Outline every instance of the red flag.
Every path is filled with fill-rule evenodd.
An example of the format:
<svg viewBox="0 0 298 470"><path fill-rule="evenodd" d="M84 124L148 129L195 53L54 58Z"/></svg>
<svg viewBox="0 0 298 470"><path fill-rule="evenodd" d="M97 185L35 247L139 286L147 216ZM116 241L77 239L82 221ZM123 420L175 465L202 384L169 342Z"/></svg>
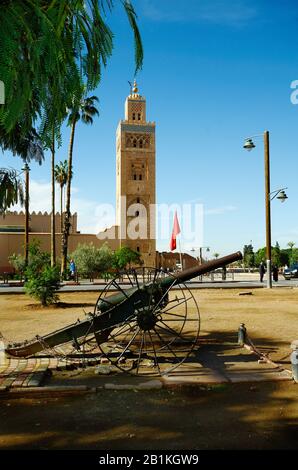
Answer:
<svg viewBox="0 0 298 470"><path fill-rule="evenodd" d="M176 249L176 239L177 235L181 232L179 223L177 215L177 211L175 211L174 222L172 234L170 244L170 250L172 251Z"/></svg>

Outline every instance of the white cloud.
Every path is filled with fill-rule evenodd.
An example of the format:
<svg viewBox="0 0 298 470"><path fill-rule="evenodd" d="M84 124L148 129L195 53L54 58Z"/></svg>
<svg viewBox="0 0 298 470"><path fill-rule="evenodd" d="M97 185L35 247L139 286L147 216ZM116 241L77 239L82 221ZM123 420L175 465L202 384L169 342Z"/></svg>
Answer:
<svg viewBox="0 0 298 470"><path fill-rule="evenodd" d="M80 197L80 191L77 187L73 187L72 191L71 208L72 212L78 214L78 229L83 233L92 233L97 234L102 229L115 224L115 220L112 215L109 218L105 217L104 224L102 222L102 206L98 202ZM51 212L51 183L42 181L30 180L30 212ZM60 212L60 190L59 186L56 186L56 212ZM25 210L19 206L21 205L16 205L10 210Z"/></svg>
<svg viewBox="0 0 298 470"><path fill-rule="evenodd" d="M237 210L238 209L234 206L221 206L223 207L219 207L210 209L206 209L204 212L205 215L220 215L224 214L228 212L232 212Z"/></svg>
<svg viewBox="0 0 298 470"><path fill-rule="evenodd" d="M186 7L184 2L173 2L173 0L164 0L161 2L157 0L142 0L138 8L141 14L154 21L175 22L206 22L218 24L225 24L229 25L240 26L255 18L258 14L257 9L246 0L189 0Z"/></svg>

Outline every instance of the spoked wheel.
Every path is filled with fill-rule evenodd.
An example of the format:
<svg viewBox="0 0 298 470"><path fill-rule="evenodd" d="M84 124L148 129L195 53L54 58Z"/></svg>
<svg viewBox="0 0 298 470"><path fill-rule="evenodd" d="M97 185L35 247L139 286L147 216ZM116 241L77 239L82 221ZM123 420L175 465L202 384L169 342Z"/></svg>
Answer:
<svg viewBox="0 0 298 470"><path fill-rule="evenodd" d="M172 275L173 282L169 282L167 289L159 287L164 275L162 271L151 268L139 268L120 275L110 282L100 296L95 307L95 315L101 315L101 304L109 305L109 296L119 292L126 299L126 290L133 287L137 290L146 291L146 302L142 301L136 302L129 316L110 331L107 340L99 343L99 348L112 364L123 371L138 375L165 375L183 363L189 356L197 343L200 327L200 316L197 303L193 295L186 285L182 284L174 286L175 279Z"/></svg>

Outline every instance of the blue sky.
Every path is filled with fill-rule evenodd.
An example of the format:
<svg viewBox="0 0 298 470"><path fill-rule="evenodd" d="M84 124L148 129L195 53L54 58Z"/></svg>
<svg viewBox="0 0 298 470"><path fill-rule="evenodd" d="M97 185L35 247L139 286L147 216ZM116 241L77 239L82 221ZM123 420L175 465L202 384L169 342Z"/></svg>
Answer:
<svg viewBox="0 0 298 470"><path fill-rule="evenodd" d="M297 142L298 106L291 103L291 82L298 79L298 5L296 1L260 0L191 0L184 2L173 0L135 0L145 51L144 68L138 76L140 91L147 99L147 118L157 123L157 199L159 203L178 204L195 201L205 206L203 246L209 246L212 253L217 252L223 255L241 248L252 241L256 249L265 245L264 180L263 139L256 140L257 148L249 154L242 149L244 138L269 129L271 138L271 182L272 190L287 186L288 201L283 204L276 200L272 201L272 243L278 242L285 247L288 241L298 242L297 204L298 200L297 177L298 173ZM103 74L102 83L96 92L100 100L100 116L92 127L80 126L76 137L74 160L74 209L79 211L79 228L83 231L96 231L97 220L96 215L97 206L102 203L115 203L115 133L118 121L124 117L124 101L129 92L128 80L132 80L134 71L132 35L123 12L118 6L109 20L115 35L114 54ZM42 167L32 164L32 207L39 210L50 208L49 191L49 157ZM66 158L69 133L69 128L63 130L63 145L58 152L57 160ZM5 164L21 168L21 164L7 155L2 160ZM159 249L167 249L167 243L159 243Z"/></svg>

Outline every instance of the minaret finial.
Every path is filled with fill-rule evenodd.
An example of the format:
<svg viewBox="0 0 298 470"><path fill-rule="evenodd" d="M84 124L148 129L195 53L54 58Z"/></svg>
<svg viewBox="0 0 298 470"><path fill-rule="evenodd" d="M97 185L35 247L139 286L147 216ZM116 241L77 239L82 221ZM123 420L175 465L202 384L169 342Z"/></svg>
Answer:
<svg viewBox="0 0 298 470"><path fill-rule="evenodd" d="M138 88L137 83L135 78L134 80L133 89L132 90L134 94L137 94L138 92Z"/></svg>

